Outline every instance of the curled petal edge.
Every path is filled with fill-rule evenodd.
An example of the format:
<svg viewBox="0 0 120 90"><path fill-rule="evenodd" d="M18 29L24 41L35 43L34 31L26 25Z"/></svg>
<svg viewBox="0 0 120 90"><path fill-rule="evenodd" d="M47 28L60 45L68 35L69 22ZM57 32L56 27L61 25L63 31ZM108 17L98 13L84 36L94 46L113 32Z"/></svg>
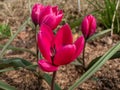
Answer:
<svg viewBox="0 0 120 90"><path fill-rule="evenodd" d="M39 60L38 63L39 69L40 67L43 71L48 72L53 72L58 70L58 66L55 66L45 60L41 59L43 60Z"/></svg>

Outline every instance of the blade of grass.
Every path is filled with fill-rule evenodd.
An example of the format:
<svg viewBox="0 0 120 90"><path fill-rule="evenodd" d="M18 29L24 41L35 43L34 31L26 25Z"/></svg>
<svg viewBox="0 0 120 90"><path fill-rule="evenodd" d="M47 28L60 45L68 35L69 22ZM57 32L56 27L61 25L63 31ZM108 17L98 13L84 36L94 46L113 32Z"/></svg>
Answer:
<svg viewBox="0 0 120 90"><path fill-rule="evenodd" d="M110 23L111 21L111 17L110 14L111 16L110 10L110 8L111 10L110 5L108 0L104 0L105 4L105 8L107 12L107 17Z"/></svg>
<svg viewBox="0 0 120 90"><path fill-rule="evenodd" d="M81 1L79 0L78 1L78 11L80 14L81 8L81 3L80 5Z"/></svg>
<svg viewBox="0 0 120 90"><path fill-rule="evenodd" d="M12 68L8 68L2 69L1 68L0 73L6 72L14 70L17 70L15 68L11 67Z"/></svg>
<svg viewBox="0 0 120 90"><path fill-rule="evenodd" d="M88 2L92 5L97 9L97 6L94 4L93 3L94 0L93 1L85 0Z"/></svg>
<svg viewBox="0 0 120 90"><path fill-rule="evenodd" d="M43 77L48 84L51 85L51 80L52 80L51 76L45 73L43 76ZM59 86L55 83L55 90L62 90Z"/></svg>
<svg viewBox="0 0 120 90"><path fill-rule="evenodd" d="M15 87L11 86L8 84L0 80L0 88L4 90L17 90Z"/></svg>
<svg viewBox="0 0 120 90"><path fill-rule="evenodd" d="M2 69L1 68L0 73L11 71L15 70L19 70L22 69L22 67L10 67L8 68ZM35 71L35 67L36 69L37 65L28 65L30 66L25 66L24 69L30 70L33 71ZM34 70L33 69L34 67Z"/></svg>
<svg viewBox="0 0 120 90"><path fill-rule="evenodd" d="M117 28L117 33L119 33L120 31L120 24L118 16L117 19L117 23L118 27Z"/></svg>
<svg viewBox="0 0 120 90"><path fill-rule="evenodd" d="M111 31L111 29L106 29L108 30L104 30L96 34L95 34L88 39L87 41L89 41L95 38L103 35Z"/></svg>
<svg viewBox="0 0 120 90"><path fill-rule="evenodd" d="M114 23L116 15L117 10L119 6L120 0L118 0L117 3L114 13L114 14L112 18L112 19L111 30L112 28L111 33L111 37L113 35Z"/></svg>
<svg viewBox="0 0 120 90"><path fill-rule="evenodd" d="M30 49L16 47L12 46L8 46L7 49L11 49L17 51L25 51L30 53L34 55L35 57L36 55L33 51L29 50ZM3 48L4 46L5 45L0 45L0 48Z"/></svg>
<svg viewBox="0 0 120 90"><path fill-rule="evenodd" d="M88 71L83 74L80 79L79 79L68 89L70 90L74 90L78 85L82 83L94 74L102 65L116 53L120 48L120 42L114 46L103 55L89 70L88 68Z"/></svg>
<svg viewBox="0 0 120 90"><path fill-rule="evenodd" d="M0 53L0 58L2 58L4 54L5 51L14 39L19 33L20 32L24 29L30 19L30 16L23 24L17 31L9 40L3 48L1 52Z"/></svg>
<svg viewBox="0 0 120 90"><path fill-rule="evenodd" d="M102 10L103 6L101 6L101 4L97 1L96 0L96 5L100 8L101 8Z"/></svg>
<svg viewBox="0 0 120 90"><path fill-rule="evenodd" d="M92 65L93 67L93 63L94 65L103 55L100 56L92 60L87 67L88 70ZM120 51L116 52L110 59L111 60L118 58L120 58Z"/></svg>

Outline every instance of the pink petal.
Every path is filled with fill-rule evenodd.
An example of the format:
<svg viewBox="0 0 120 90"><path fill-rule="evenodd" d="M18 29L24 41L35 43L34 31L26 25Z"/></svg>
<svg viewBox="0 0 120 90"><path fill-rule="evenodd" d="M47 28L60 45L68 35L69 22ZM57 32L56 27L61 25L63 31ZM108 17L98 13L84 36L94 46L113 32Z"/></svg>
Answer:
<svg viewBox="0 0 120 90"><path fill-rule="evenodd" d="M62 19L63 15L62 11L61 13L56 16L56 22L54 26L53 27L54 30L60 23Z"/></svg>
<svg viewBox="0 0 120 90"><path fill-rule="evenodd" d="M40 50L40 51L45 59L49 61L51 64L51 51L50 50L53 38L53 34L51 29L44 25L42 25L40 29L41 29L38 34L37 41L38 39L38 46Z"/></svg>
<svg viewBox="0 0 120 90"><path fill-rule="evenodd" d="M53 7L52 8L53 14L54 12L56 16L58 11L58 6L55 6Z"/></svg>
<svg viewBox="0 0 120 90"><path fill-rule="evenodd" d="M54 66L45 60L39 60L38 63L39 67L44 71L49 72L53 72L58 70L58 66Z"/></svg>
<svg viewBox="0 0 120 90"><path fill-rule="evenodd" d="M81 26L81 29L83 34L86 39L89 33L89 22L87 16L83 19Z"/></svg>
<svg viewBox="0 0 120 90"><path fill-rule="evenodd" d="M56 16L53 14L48 14L50 15L46 15L43 20L42 23L46 24L47 25L53 30L58 26L55 26L56 22Z"/></svg>
<svg viewBox="0 0 120 90"><path fill-rule="evenodd" d="M37 25L39 22L40 9L44 7L42 4L36 4L32 7L32 11L31 15L32 21L35 22L33 23Z"/></svg>
<svg viewBox="0 0 120 90"><path fill-rule="evenodd" d="M41 23L43 23L47 25L53 30L56 28L61 21L63 16L63 14L56 15L53 13L51 14L46 15Z"/></svg>
<svg viewBox="0 0 120 90"><path fill-rule="evenodd" d="M75 54L73 55L72 60L76 59L81 53L84 47L84 42L85 44L84 37L82 36L80 37L76 40L74 44L75 44L76 48Z"/></svg>
<svg viewBox="0 0 120 90"><path fill-rule="evenodd" d="M60 29L57 33L55 40L55 42L56 50L57 50L63 46L68 44L72 44L73 42L72 33L70 28L68 24L65 25L61 28Z"/></svg>
<svg viewBox="0 0 120 90"><path fill-rule="evenodd" d="M92 16L91 17L91 22L90 20L91 23L89 35L89 37L93 35L94 34L96 30L96 25L97 27L96 23L96 19Z"/></svg>
<svg viewBox="0 0 120 90"><path fill-rule="evenodd" d="M61 21L63 16L63 11L62 10L58 10L58 6L56 6L52 7L53 14L54 13L56 16L56 22L53 28L56 28Z"/></svg>
<svg viewBox="0 0 120 90"><path fill-rule="evenodd" d="M50 42L52 42L54 38L54 34L51 28L47 25L43 23L40 28L41 31L46 33L48 38L49 38Z"/></svg>
<svg viewBox="0 0 120 90"><path fill-rule="evenodd" d="M61 10L59 10L58 15L62 14L63 16L63 11Z"/></svg>
<svg viewBox="0 0 120 90"><path fill-rule="evenodd" d="M60 49L58 50L60 51L57 51L55 56L54 59L54 64L57 65L63 65L67 64L71 62L72 57L74 54L76 50L76 49L75 45L69 45L71 44L67 45L63 47Z"/></svg>
<svg viewBox="0 0 120 90"><path fill-rule="evenodd" d="M44 6L44 8L40 10L39 21L39 25L41 25L44 19L44 17L50 14L52 14L52 7L50 6Z"/></svg>

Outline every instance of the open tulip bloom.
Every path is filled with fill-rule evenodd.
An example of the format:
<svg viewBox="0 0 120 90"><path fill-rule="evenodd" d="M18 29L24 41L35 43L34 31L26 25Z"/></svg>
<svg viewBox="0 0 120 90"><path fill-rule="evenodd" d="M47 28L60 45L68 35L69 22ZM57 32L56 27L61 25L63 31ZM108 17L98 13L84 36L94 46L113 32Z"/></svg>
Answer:
<svg viewBox="0 0 120 90"><path fill-rule="evenodd" d="M47 25L53 30L56 28L61 21L63 16L63 14L62 10L58 10L58 7L56 6L53 7L48 5L49 6L44 6L41 4L35 4L32 8L32 10L31 17L34 24L37 25L39 24L41 27L41 23L42 25L43 23Z"/></svg>
<svg viewBox="0 0 120 90"><path fill-rule="evenodd" d="M58 32L57 32L55 36L51 28L45 24L42 24L40 28L40 30L38 34L37 41L38 39L38 46L41 53L44 58L44 59L39 60L38 63L39 67L44 71L49 72L53 72L57 70L59 66L67 64L73 61L79 56L83 49L84 45L84 38L83 36L79 37L73 44L73 39L71 30L68 24L66 24L60 28Z"/></svg>

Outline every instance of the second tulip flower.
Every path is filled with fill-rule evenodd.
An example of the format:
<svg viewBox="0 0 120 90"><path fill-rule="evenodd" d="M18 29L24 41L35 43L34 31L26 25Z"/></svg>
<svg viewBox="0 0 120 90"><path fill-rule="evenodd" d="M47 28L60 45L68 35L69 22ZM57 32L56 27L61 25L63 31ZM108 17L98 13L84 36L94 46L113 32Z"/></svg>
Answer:
<svg viewBox="0 0 120 90"><path fill-rule="evenodd" d="M41 23L42 25L43 23L47 25L53 30L56 28L61 21L63 16L63 14L62 10L58 10L58 7L56 6L53 7L48 5L49 6L44 6L41 4L35 4L32 9L31 17L34 24L37 25L39 24L41 27Z"/></svg>

